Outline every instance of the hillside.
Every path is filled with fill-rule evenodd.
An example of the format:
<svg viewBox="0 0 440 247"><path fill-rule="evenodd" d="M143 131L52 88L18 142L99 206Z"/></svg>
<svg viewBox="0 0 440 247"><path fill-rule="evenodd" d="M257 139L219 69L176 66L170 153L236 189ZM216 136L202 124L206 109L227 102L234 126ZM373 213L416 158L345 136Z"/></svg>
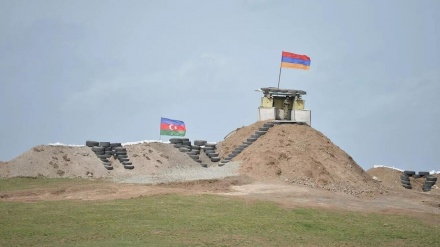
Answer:
<svg viewBox="0 0 440 247"><path fill-rule="evenodd" d="M306 125L288 124L281 124L273 127L264 135L247 148L233 160L241 162L240 172L260 180L277 180L292 183L297 183L315 187L325 188L329 190L346 192L352 194L368 194L382 191L380 184L375 181L346 153L320 132ZM236 133L219 144L219 152L223 156L247 139L256 130L263 125L261 121L244 128L238 129Z"/></svg>

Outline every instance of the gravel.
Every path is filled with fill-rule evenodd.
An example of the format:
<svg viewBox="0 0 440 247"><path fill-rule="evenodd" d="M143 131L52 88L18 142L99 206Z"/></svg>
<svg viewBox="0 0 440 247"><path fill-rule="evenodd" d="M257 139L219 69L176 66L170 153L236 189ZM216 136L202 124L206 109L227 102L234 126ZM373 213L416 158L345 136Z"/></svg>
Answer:
<svg viewBox="0 0 440 247"><path fill-rule="evenodd" d="M178 182L198 180L211 179L220 179L232 176L236 176L239 175L238 170L239 166L239 162L231 162L226 165L221 167L217 165L211 165L206 168L201 166L195 167L181 166L177 165L163 170L162 174L152 175L131 175L127 177L122 177L112 178L112 181L120 183L131 183L154 184L161 183Z"/></svg>

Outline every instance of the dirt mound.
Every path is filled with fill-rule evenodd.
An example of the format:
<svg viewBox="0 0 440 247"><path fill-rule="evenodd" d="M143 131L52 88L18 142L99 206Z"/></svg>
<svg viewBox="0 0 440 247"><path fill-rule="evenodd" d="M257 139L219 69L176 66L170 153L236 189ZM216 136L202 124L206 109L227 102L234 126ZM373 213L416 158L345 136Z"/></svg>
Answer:
<svg viewBox="0 0 440 247"><path fill-rule="evenodd" d="M372 168L367 171L368 174L377 178L383 186L399 191L414 191L421 192L425 179L421 178L414 179L413 177L410 177L410 181L412 186L412 190L408 190L403 187L400 178L403 172L394 169L383 167L379 167L377 168ZM440 194L440 190L438 184L434 185L429 193ZM436 176L439 180L440 176L438 174L433 176Z"/></svg>
<svg viewBox="0 0 440 247"><path fill-rule="evenodd" d="M244 126L235 130L235 133L229 135L224 141L220 142L217 146L218 152L220 157L224 157L226 156L234 150L237 146L241 145L243 141L244 141L257 131L258 129L264 125L264 123L268 122L270 121L260 121L248 126Z"/></svg>
<svg viewBox="0 0 440 247"><path fill-rule="evenodd" d="M192 160L188 155L180 152L170 144L158 143L145 143L125 146L127 148L129 160L133 162L135 169L131 170L124 169L123 165L113 158L109 159L115 169L109 171L105 169L99 158L92 152L91 148L87 147L49 146L42 145L34 147L16 158L6 163L0 164L0 177L37 177L39 176L51 178L64 177L78 177L85 178L89 177L98 178L125 177L136 175L157 175L167 170L173 166L192 167L199 167L200 165Z"/></svg>
<svg viewBox="0 0 440 247"><path fill-rule="evenodd" d="M351 194L362 194L383 193L382 188L378 182L373 180L352 158L318 131L306 125L288 124L279 124L269 129L269 131L232 160L241 161L240 172L258 180L276 180L307 185L313 187L319 187L334 191L339 191ZM219 145L219 153L224 156L248 138L264 123L258 122L245 128L238 129L236 134L232 135Z"/></svg>

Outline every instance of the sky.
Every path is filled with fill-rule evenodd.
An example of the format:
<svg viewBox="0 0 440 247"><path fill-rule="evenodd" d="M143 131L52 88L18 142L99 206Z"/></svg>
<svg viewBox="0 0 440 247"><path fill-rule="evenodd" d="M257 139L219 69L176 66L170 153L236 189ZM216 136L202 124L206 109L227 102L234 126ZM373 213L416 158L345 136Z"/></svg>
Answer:
<svg viewBox="0 0 440 247"><path fill-rule="evenodd" d="M440 0L414 1L410 0L368 1L334 0L298 1L240 0L210 1L125 1L41 0L37 1L0 0L0 160L8 161L36 145L52 143L84 144L86 140L125 142L144 140L169 140L168 136L159 136L160 117L185 121L188 138L219 142L234 129L256 123L261 94L254 89L277 86L282 51L304 54L311 58L311 70L282 69L280 88L305 90L306 108L312 110L312 127L320 131L351 156L365 171L377 164L418 171L440 170Z"/></svg>

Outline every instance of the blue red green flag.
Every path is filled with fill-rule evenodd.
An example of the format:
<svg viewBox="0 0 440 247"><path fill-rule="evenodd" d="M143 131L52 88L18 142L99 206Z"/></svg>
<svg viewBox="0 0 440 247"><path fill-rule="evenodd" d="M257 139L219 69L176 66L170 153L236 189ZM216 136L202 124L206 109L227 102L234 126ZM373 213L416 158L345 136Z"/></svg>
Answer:
<svg viewBox="0 0 440 247"><path fill-rule="evenodd" d="M185 136L186 132L186 129L185 124L183 121L170 119L161 117L160 131L160 135L177 136Z"/></svg>

